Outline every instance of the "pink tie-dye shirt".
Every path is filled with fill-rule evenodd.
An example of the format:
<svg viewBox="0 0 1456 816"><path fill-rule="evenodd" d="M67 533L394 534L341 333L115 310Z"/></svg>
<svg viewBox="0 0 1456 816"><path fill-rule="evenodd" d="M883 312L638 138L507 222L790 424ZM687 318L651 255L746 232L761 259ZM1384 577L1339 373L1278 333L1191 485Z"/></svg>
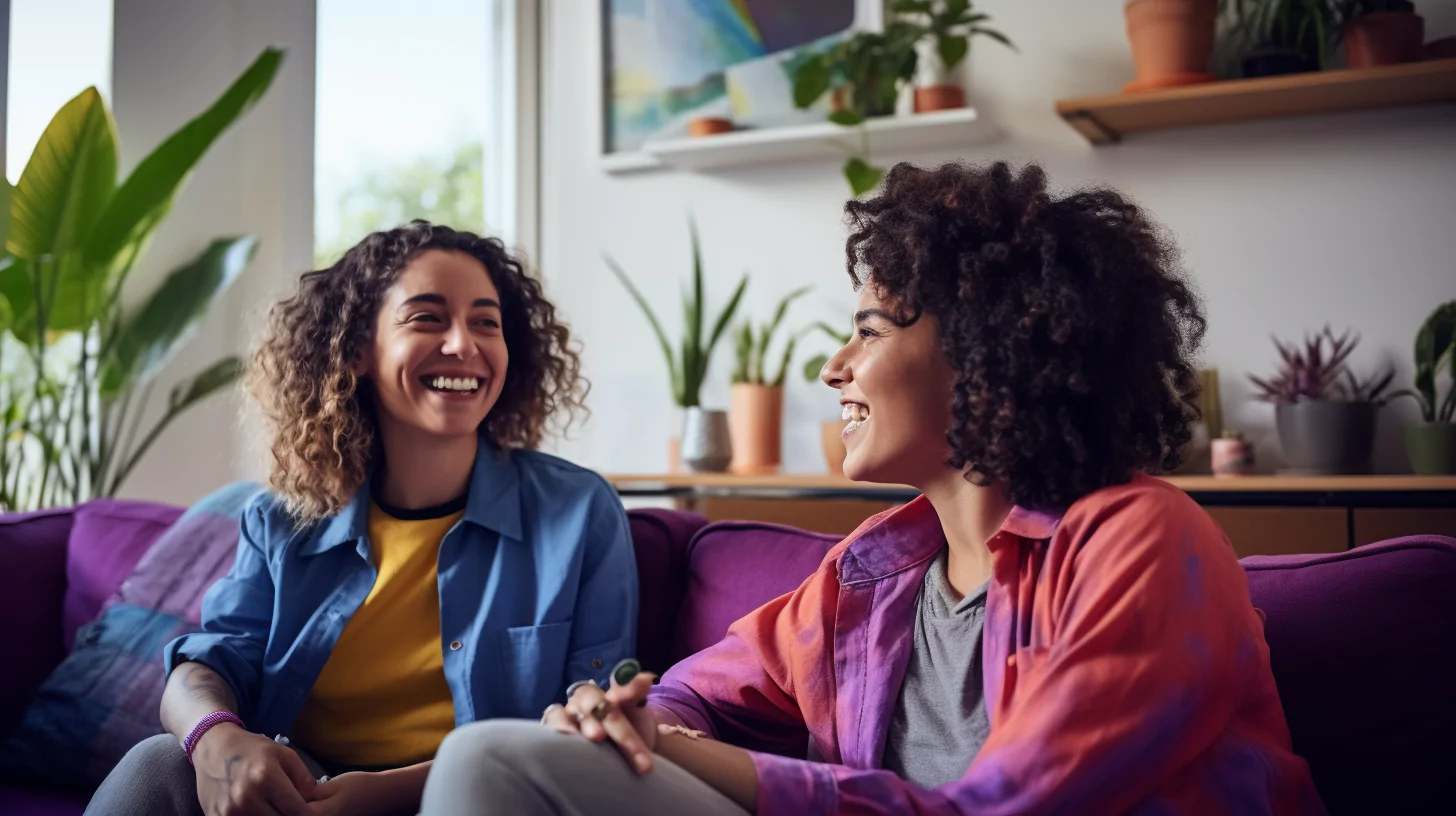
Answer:
<svg viewBox="0 0 1456 816"><path fill-rule="evenodd" d="M991 727L989 739L961 779L934 789L919 788L880 768L886 736L913 642L914 602L930 560L945 543L938 517L924 498L869 520L829 553L819 569L798 588L736 622L722 642L676 665L654 690L649 704L690 726L754 752L760 816L826 814L1324 814L1307 766L1293 751L1271 670L1260 614L1252 607L1243 571L1220 528L1185 494L1160 480L1140 475L1128 484L1106 488L1075 502L1061 517L1015 508L989 543L994 559L984 627L984 690Z"/></svg>

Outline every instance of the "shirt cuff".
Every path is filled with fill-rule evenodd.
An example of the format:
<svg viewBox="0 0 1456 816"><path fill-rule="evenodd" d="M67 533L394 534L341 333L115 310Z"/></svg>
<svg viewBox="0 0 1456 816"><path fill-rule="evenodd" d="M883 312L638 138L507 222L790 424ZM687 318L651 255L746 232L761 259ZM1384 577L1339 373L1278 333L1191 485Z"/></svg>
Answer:
<svg viewBox="0 0 1456 816"><path fill-rule="evenodd" d="M757 772L757 816L803 816L807 814L836 812L837 791L833 775L827 768L817 763L770 754L749 751Z"/></svg>

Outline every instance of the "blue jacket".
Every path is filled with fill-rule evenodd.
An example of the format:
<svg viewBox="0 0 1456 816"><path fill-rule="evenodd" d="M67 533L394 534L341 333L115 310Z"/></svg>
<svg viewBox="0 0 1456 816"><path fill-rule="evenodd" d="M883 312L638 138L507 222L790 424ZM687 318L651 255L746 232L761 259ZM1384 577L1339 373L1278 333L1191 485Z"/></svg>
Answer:
<svg viewBox="0 0 1456 816"><path fill-rule="evenodd" d="M616 493L596 474L546 454L527 451L504 452L482 441L472 475L464 517L444 536L438 558L442 654L458 725L496 717L537 718L548 704L561 698L569 681L591 679L604 684L615 662L634 654L637 612L637 577L626 515ZM179 637L165 648L166 671L187 660L203 663L221 675L236 693L240 716L251 730L267 735L289 733L344 627L372 589L376 575L367 534L371 497L367 483L337 516L300 527L275 495L262 493L244 510L236 560L230 572L207 592L202 609L202 632Z"/></svg>

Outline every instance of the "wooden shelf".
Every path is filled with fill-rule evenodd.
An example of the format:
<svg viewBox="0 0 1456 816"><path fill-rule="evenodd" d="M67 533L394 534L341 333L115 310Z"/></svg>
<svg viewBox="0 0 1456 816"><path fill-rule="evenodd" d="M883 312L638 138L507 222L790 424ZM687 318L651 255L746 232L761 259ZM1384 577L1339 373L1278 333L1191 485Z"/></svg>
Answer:
<svg viewBox="0 0 1456 816"><path fill-rule="evenodd" d="M1112 144L1131 134L1162 129L1456 101L1456 58L1365 69L1332 70L1264 78L1222 81L1144 92L1057 101L1056 112L1094 145Z"/></svg>
<svg viewBox="0 0 1456 816"><path fill-rule="evenodd" d="M1251 493L1300 492L1354 492L1451 491L1456 495L1456 476L1377 475L1313 476L1257 475L1232 477L1217 477L1209 475L1164 476L1170 483L1188 492L1247 492ZM830 491L847 494L914 490L902 485L886 485L857 482L839 476L807 474L788 474L761 476L705 473L680 473L676 474L619 474L605 476L608 482L620 489L782 491Z"/></svg>
<svg viewBox="0 0 1456 816"><path fill-rule="evenodd" d="M860 130L825 122L813 124L738 131L705 137L668 139L645 142L638 153L618 154L603 157L601 167L608 172L620 173L669 168L694 171L708 171L743 166L842 157L859 148ZM882 163L896 155L940 148L953 148L991 141L997 135L971 107L953 110L870 119L865 126L870 154Z"/></svg>

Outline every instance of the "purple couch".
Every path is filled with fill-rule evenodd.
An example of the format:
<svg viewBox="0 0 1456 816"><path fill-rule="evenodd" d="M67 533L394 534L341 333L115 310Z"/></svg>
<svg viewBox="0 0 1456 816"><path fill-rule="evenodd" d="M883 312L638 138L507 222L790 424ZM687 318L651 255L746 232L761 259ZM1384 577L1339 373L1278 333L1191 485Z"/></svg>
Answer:
<svg viewBox="0 0 1456 816"><path fill-rule="evenodd" d="M1265 612L1274 668L1297 751L1308 759L1329 809L1336 814L1456 812L1456 561L1456 539L1430 536L1392 540L1333 555L1258 557L1244 559L1255 604ZM78 621L96 613L103 598L121 584L149 542L181 512L174 508L114 501L102 507L104 524L68 510L0 518L0 606L7 666L0 674L0 728L9 729L32 690L64 655ZM657 671L721 638L729 623L769 599L797 587L837 539L774 525L738 522L709 525L693 514L639 510L630 513L643 594L639 657ZM59 793L0 787L0 815L70 816L84 809L82 800Z"/></svg>

